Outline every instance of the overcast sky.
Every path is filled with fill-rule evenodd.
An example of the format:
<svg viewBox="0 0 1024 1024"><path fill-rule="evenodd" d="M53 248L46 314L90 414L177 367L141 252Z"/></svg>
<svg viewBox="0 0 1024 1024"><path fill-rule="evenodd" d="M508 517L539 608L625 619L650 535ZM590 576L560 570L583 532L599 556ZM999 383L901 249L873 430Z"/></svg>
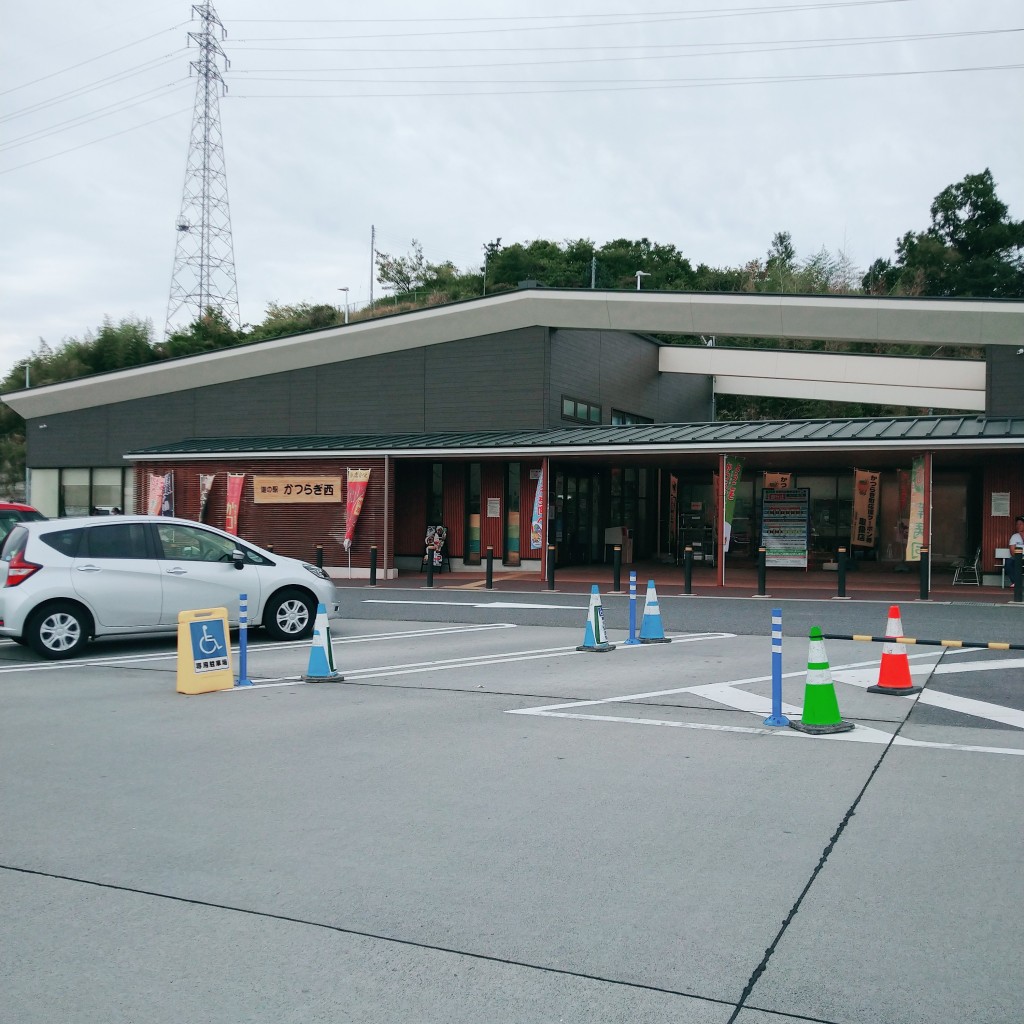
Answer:
<svg viewBox="0 0 1024 1024"><path fill-rule="evenodd" d="M1024 91L1024 5L1015 0L886 0L817 3L794 0L646 0L638 3L447 0L432 5L382 0L372 7L316 0L219 0L229 92L220 102L241 321L258 323L269 303L340 302L342 286L356 305L369 298L371 224L380 250L402 254L416 237L430 261L475 267L488 240L647 238L676 246L695 263L734 267L765 254L775 231L790 231L799 256L844 249L860 268L892 254L900 234L928 226L930 201L946 186L989 166L1013 217L1024 218L1024 148L1020 114ZM5 3L0 28L0 373L46 341L52 346L127 315L150 318L160 338L166 319L195 88L187 32L199 30L187 0L38 0L33 4Z"/></svg>

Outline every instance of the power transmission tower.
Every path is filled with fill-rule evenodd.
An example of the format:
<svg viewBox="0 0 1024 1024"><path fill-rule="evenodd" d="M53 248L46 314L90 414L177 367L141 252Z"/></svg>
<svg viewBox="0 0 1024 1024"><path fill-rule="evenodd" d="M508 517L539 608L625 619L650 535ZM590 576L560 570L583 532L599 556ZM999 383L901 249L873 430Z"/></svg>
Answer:
<svg viewBox="0 0 1024 1024"><path fill-rule="evenodd" d="M227 34L211 3L199 3L192 6L193 16L201 19L202 31L188 33L189 42L197 44L200 56L190 64L198 78L180 214L177 221L177 241L165 332L165 337L172 332L180 315L184 313L190 321L199 319L211 308L219 310L236 329L240 329L240 322L222 134L219 110L219 95L228 91L219 69L230 65L219 43Z"/></svg>

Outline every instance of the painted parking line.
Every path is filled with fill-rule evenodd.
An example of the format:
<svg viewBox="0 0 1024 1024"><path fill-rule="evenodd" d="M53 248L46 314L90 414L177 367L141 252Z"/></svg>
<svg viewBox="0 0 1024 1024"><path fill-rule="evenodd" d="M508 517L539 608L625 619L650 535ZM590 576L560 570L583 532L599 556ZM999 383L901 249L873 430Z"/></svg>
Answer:
<svg viewBox="0 0 1024 1024"><path fill-rule="evenodd" d="M579 655L576 645L570 645L524 651L511 651L500 654L472 655L456 658L381 666L344 672L344 682L357 682L371 679L508 664L517 662ZM706 633L671 635L674 643L693 643L732 638L736 634L713 632ZM306 682L299 676L289 676L275 679L267 678L251 687L222 692L244 692L262 687L283 686ZM616 648L625 652L652 651L659 648L645 645Z"/></svg>
<svg viewBox="0 0 1024 1024"><path fill-rule="evenodd" d="M588 610L590 605L562 605L499 601L474 602L458 601L442 601L403 599L364 599L363 604L409 605L451 607L461 607L479 609L495 608L500 609L534 609L557 610Z"/></svg>
<svg viewBox="0 0 1024 1024"><path fill-rule="evenodd" d="M626 695L590 701L577 701L524 709L509 709L509 714L710 731L744 733L754 735L785 736L834 742L887 743L905 747L1024 756L1024 749L916 740L900 736L893 739L893 733L860 724L851 732L822 736L814 736L790 729L732 726L585 713L575 709L618 703L627 703L683 694L701 696L730 709L764 717L771 713L771 699L741 688L745 685L771 683L771 675L738 680ZM1024 712L929 689L908 700L920 699L924 703L1024 729ZM865 687L877 682L877 661L832 668L833 682L846 682ZM802 710L791 705L783 705L783 712L792 718L798 716ZM916 659L938 659L941 652L910 655ZM972 663L955 665L956 673L972 671ZM919 672L932 670L935 666L917 664L911 667ZM783 674L783 679L806 675L803 670ZM989 663L978 663L986 668L991 667Z"/></svg>

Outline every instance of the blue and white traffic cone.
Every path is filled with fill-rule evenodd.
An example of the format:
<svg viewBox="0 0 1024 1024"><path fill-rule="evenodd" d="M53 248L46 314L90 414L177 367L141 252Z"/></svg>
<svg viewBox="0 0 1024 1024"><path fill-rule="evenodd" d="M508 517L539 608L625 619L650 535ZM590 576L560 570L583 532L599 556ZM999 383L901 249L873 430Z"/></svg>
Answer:
<svg viewBox="0 0 1024 1024"><path fill-rule="evenodd" d="M615 646L608 642L599 590L597 585L593 585L587 619L583 644L577 647L576 651L585 652L603 653L615 649Z"/></svg>
<svg viewBox="0 0 1024 1024"><path fill-rule="evenodd" d="M307 682L343 681L344 677L337 671L334 662L329 623L325 605L320 603L317 609L307 672L303 679Z"/></svg>
<svg viewBox="0 0 1024 1024"><path fill-rule="evenodd" d="M641 644L666 643L672 642L665 636L656 589L655 582L652 578L648 582L644 609L639 638Z"/></svg>

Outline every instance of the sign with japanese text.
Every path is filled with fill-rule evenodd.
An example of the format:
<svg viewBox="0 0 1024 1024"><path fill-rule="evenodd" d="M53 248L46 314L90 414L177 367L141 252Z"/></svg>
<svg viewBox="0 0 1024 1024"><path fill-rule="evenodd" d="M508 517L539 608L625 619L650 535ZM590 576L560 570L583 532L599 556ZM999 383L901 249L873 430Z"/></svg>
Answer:
<svg viewBox="0 0 1024 1024"><path fill-rule="evenodd" d="M293 476L285 477L255 476L253 483L254 503L341 503L342 497L341 477L319 477Z"/></svg>
<svg viewBox="0 0 1024 1024"><path fill-rule="evenodd" d="M878 505L880 474L877 472L854 470L854 481L853 513L851 527L851 546L873 547L876 541L876 528Z"/></svg>
<svg viewBox="0 0 1024 1024"><path fill-rule="evenodd" d="M921 561L921 549L925 542L925 490L926 482L925 461L923 457L914 457L912 464L910 484L909 522L905 556L905 561Z"/></svg>

